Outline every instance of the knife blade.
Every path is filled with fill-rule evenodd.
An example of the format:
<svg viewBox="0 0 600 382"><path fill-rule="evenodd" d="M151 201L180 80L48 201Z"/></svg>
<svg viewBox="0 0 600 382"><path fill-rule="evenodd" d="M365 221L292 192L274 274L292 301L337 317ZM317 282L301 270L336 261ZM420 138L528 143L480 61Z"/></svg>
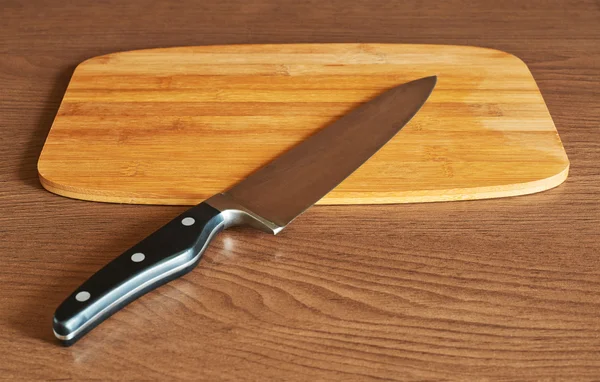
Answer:
<svg viewBox="0 0 600 382"><path fill-rule="evenodd" d="M249 225L275 235L335 187L365 162L409 122L427 100L436 84L437 77L430 76L406 83L387 90L370 101L358 107L280 156L231 188L210 198L186 211L125 252L94 274L61 303L53 316L53 332L63 345L70 346L99 324L126 305L146 293L192 270L199 262L210 241L222 230L237 225Z"/></svg>

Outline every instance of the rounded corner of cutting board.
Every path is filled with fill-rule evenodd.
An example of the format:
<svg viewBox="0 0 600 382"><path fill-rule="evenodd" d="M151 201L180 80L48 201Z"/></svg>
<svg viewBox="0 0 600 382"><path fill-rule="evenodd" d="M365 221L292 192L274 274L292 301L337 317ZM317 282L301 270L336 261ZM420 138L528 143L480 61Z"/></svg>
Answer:
<svg viewBox="0 0 600 382"><path fill-rule="evenodd" d="M545 180L548 186L546 189L550 189L556 187L560 185L566 181L569 175L570 167L570 162L565 151L564 154L564 160L562 170L556 173L556 175L546 178Z"/></svg>
<svg viewBox="0 0 600 382"><path fill-rule="evenodd" d="M44 172L42 168L45 163L43 156L41 156L38 165L37 169L39 182L45 190L57 195L74 199L85 200L95 200L89 196L92 194L83 190L79 192L77 187L70 187L67 181L58 179L53 181L51 176ZM112 199L106 201L113 201Z"/></svg>
<svg viewBox="0 0 600 382"><path fill-rule="evenodd" d="M568 177L570 165L568 160L560 167L557 166L555 173L539 179L527 182L490 187L484 187L480 189L472 189L473 196L469 198L469 192L465 192L460 200L470 200L499 198L519 196L523 196L543 192L557 187L566 181Z"/></svg>
<svg viewBox="0 0 600 382"><path fill-rule="evenodd" d="M105 64L111 61L113 57L122 53L126 53L127 51L123 52L117 52L106 54L90 57L81 62L75 67L74 74L75 75L84 68L88 66L100 63Z"/></svg>
<svg viewBox="0 0 600 382"><path fill-rule="evenodd" d="M43 188L50 192L61 196L74 197L69 195L68 196L68 191L65 193L62 186L60 180L58 183L51 180L50 177L45 174L40 168L41 163L45 163L41 157L38 163L38 177L39 181ZM77 195L73 198L80 199L85 199L85 194L81 195Z"/></svg>
<svg viewBox="0 0 600 382"><path fill-rule="evenodd" d="M503 56L505 58L509 58L514 61L521 66L527 67L527 64L520 57L515 54L499 49L485 46L465 45L451 45L454 47L467 50L478 51L492 53L499 56ZM443 44L439 46L444 46Z"/></svg>

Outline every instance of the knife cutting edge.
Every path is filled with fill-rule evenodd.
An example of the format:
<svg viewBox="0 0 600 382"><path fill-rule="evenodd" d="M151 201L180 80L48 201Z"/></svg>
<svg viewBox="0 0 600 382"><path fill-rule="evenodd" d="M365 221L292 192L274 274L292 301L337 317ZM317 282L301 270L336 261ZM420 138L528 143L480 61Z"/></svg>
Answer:
<svg viewBox="0 0 600 382"><path fill-rule="evenodd" d="M213 196L183 213L125 252L94 274L61 303L53 317L53 332L63 345L70 346L99 324L126 305L146 293L190 271L198 264L203 253L216 234L227 228L238 225L248 225L276 235L294 219L324 196L364 163L409 122L427 100L437 81L437 77L431 76L403 84L386 91L350 112L280 156L228 190Z"/></svg>

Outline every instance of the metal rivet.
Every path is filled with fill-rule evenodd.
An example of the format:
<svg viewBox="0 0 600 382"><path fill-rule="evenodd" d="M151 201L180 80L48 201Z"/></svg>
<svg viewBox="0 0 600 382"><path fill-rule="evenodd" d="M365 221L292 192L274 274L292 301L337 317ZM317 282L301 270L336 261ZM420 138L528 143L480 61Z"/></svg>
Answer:
<svg viewBox="0 0 600 382"><path fill-rule="evenodd" d="M194 224L195 223L195 219L191 217L187 217L183 219L182 219L181 223L185 226L190 226Z"/></svg>
<svg viewBox="0 0 600 382"><path fill-rule="evenodd" d="M137 263L143 261L145 259L145 255L142 253L136 253L132 255L131 258L132 261Z"/></svg>
<svg viewBox="0 0 600 382"><path fill-rule="evenodd" d="M83 302L88 300L91 296L89 292L85 291L80 291L75 297L76 300L80 302Z"/></svg>

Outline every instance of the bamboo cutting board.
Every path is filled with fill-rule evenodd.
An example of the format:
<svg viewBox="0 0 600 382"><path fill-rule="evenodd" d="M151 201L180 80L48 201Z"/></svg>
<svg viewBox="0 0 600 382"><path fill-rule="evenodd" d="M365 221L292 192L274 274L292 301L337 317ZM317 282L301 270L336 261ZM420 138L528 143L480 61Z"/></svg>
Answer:
<svg viewBox="0 0 600 382"><path fill-rule="evenodd" d="M132 51L91 58L76 68L41 154L37 168L42 185L51 192L70 197L96 201L150 204L195 204L227 188L337 118L386 89L425 76L438 75L438 83L427 103L404 129L364 165L321 200L321 204L398 203L474 199L520 195L546 190L562 183L567 177L569 162L546 105L527 66L515 56L496 50L462 46L383 44L304 44L296 45L245 45L189 47Z"/></svg>

